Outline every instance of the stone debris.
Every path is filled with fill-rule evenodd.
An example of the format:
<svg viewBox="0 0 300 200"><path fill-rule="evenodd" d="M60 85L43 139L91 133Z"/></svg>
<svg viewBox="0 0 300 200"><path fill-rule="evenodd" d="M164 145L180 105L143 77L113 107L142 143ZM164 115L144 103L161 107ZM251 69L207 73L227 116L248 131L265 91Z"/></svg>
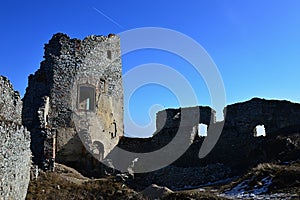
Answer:
<svg viewBox="0 0 300 200"><path fill-rule="evenodd" d="M155 184L152 184L144 190L142 191L142 195L148 199L150 200L159 199L166 195L173 193L173 191L166 187L162 187Z"/></svg>

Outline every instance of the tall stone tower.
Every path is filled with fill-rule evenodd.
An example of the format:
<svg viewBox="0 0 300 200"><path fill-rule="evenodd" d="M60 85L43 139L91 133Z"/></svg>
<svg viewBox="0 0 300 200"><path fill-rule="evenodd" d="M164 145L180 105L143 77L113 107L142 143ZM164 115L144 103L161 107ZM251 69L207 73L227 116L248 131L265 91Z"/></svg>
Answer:
<svg viewBox="0 0 300 200"><path fill-rule="evenodd" d="M41 63L40 69L33 75L29 75L29 84L23 100L24 104L23 111L23 123L31 133L32 142L31 147L33 154L33 161L41 167L46 169L53 168L54 160L78 169L85 169L89 170L94 168L96 160L103 160L117 144L120 138L123 134L123 99L122 68L120 48L120 40L118 36L113 34L106 36L89 36L82 40L72 39L63 33L58 33L53 36L49 43L45 45L45 50L44 59Z"/></svg>

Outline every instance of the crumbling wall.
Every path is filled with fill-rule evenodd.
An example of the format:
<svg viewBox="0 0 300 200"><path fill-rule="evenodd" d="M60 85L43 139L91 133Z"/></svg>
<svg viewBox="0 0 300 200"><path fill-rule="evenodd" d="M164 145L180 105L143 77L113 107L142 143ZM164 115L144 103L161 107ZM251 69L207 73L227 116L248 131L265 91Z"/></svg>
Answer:
<svg viewBox="0 0 300 200"><path fill-rule="evenodd" d="M25 199L30 178L31 155L30 148L30 137L29 132L21 125L21 118L22 102L18 93L14 91L12 86L7 78L0 76L0 149L0 175L1 179L0 184L0 195L1 199Z"/></svg>
<svg viewBox="0 0 300 200"><path fill-rule="evenodd" d="M224 125L221 135L213 149L205 158L199 160L198 156L200 148L203 143L204 137L200 138L196 137L194 142L186 152L173 164L186 167L193 166L204 166L211 163L218 162L224 163L238 169L242 169L248 166L257 164L262 161L270 161L273 157L273 155L266 153L266 149L265 147L269 140L281 134L292 134L300 130L298 127L300 126L300 104L294 103L288 101L272 100L254 98L248 101L226 106L226 113ZM266 137L255 138L254 130L257 125L264 125L266 130ZM174 117L169 119L164 127L168 127L179 124ZM212 127L224 122L217 122L210 125ZM156 139L166 140L164 135ZM176 134L176 129L173 129L173 135ZM170 116L174 116L173 112ZM256 157L252 157L255 153Z"/></svg>
<svg viewBox="0 0 300 200"><path fill-rule="evenodd" d="M214 171L209 171L207 176L199 182L197 178L191 179L198 184L204 184L208 182L213 182L217 175L219 180L234 176L262 162L288 162L299 158L299 146L298 139L300 131L300 104L285 101L273 100L268 100L255 98L248 101L227 106L225 121L219 122L215 122L215 113L211 108L201 109L201 107L174 109L169 109L158 112L157 117L157 130L153 136L149 138L130 138L124 137L120 140L119 147L132 152L146 153L155 151L170 143L177 133L180 126L192 128L196 126L198 122L208 124L211 129L207 132L208 136L216 127L224 125L222 132L216 144L210 153L205 158L199 159L199 152L202 145L206 138L195 135L193 142L185 153L172 163L170 167L165 168L168 173L160 173L165 169L147 173L135 175L138 184L134 187L148 186L149 182L164 185L175 185L167 181L177 176L178 171L171 171L170 169L178 167L179 171L186 171L185 177L194 177L195 173L190 169L204 170L208 167L219 163L230 171L224 173L220 170ZM265 125L266 133L266 137L254 137L254 129L256 125ZM186 114L187 118L182 122L182 115L183 110L188 110ZM182 185L191 185L191 180L182 180ZM199 111L200 120L194 120L196 115ZM191 131L185 134L188 139L191 135Z"/></svg>
<svg viewBox="0 0 300 200"><path fill-rule="evenodd" d="M13 122L19 124L21 124L21 118L22 102L20 97L19 92L13 90L13 88L11 84L7 78L0 75L0 120L4 120Z"/></svg>
<svg viewBox="0 0 300 200"><path fill-rule="evenodd" d="M195 106L197 107L193 107L174 109L169 109L163 110L158 112L156 118L156 129L158 130L170 128L178 128L179 126L186 127L184 126L191 127L202 123L209 126L212 122L212 124L216 122L216 111L211 108L207 106Z"/></svg>
<svg viewBox="0 0 300 200"><path fill-rule="evenodd" d="M281 129L290 127L300 125L300 104L294 103L287 101L273 100L269 100L254 98L248 101L227 106L226 110L226 115L225 126L234 128L237 133L241 135L253 135L254 129L257 125L264 125L266 130L266 135L271 136Z"/></svg>
<svg viewBox="0 0 300 200"><path fill-rule="evenodd" d="M47 167L55 159L59 162L69 165L76 168L92 168L84 165L92 165L91 160L87 159L90 153L97 154L99 158L105 157L119 141L119 137L123 135L123 96L122 73L122 65L120 55L120 42L118 36L111 34L108 36L88 36L82 40L76 39L72 39L65 34L59 33L54 35L45 47L45 59L41 64L40 69L33 75L29 76L29 84L24 99L23 122L30 131L33 139L33 143L31 147L34 155L34 162L41 167ZM95 104L91 110L82 111L79 100L80 90L82 86L93 88L95 97L93 101L88 103ZM48 107L45 101L48 97Z"/></svg>
<svg viewBox="0 0 300 200"><path fill-rule="evenodd" d="M174 138L178 131L179 127L197 127L197 123L202 123L206 124L212 128L208 133L209 134L217 127L224 124L221 135L213 149L205 158L199 159L198 154L205 137L199 137L197 134L192 144L186 152L177 160L173 164L181 167L202 166L216 162L220 162L236 168L241 169L264 160L267 161L272 159L272 154L268 155L265 151L264 145L271 139L281 134L292 134L300 130L300 104L284 101L254 98L248 101L227 106L225 122L216 122L215 119L216 114L214 110L208 107L198 107L175 109L167 109L157 113L157 130L151 138L144 139L126 138L122 138L119 144L120 147L130 151L141 152L150 152L161 148L169 143ZM254 134L254 128L258 125L264 125L266 129L266 137L255 138ZM182 115L183 111L185 114L185 120ZM194 119L199 117L199 121ZM190 135L185 136L190 138ZM254 154L258 156L253 157Z"/></svg>

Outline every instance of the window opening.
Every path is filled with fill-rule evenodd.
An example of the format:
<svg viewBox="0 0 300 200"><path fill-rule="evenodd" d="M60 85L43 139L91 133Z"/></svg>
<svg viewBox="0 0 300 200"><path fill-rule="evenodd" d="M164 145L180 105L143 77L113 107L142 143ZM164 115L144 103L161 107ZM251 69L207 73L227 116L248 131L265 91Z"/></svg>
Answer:
<svg viewBox="0 0 300 200"><path fill-rule="evenodd" d="M266 133L264 125L257 125L254 129L254 137L264 136L265 138L266 134Z"/></svg>
<svg viewBox="0 0 300 200"><path fill-rule="evenodd" d="M207 132L208 126L205 124L202 123L198 125L198 134L200 137L207 136Z"/></svg>
<svg viewBox="0 0 300 200"><path fill-rule="evenodd" d="M80 86L79 91L79 108L80 110L89 111L94 111L95 105L95 89L92 87L84 86Z"/></svg>

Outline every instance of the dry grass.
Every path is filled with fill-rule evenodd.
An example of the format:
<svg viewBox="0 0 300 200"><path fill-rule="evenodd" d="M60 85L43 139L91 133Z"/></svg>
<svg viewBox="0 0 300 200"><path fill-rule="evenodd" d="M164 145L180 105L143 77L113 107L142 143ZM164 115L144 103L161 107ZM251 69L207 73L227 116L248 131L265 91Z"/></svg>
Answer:
<svg viewBox="0 0 300 200"><path fill-rule="evenodd" d="M41 173L37 180L31 181L28 190L27 199L39 199L37 200L50 199L56 200L65 199L119 199L135 199L139 200L146 199L139 194L121 183L115 181L113 177L108 177L100 179L90 179L83 176L72 168L69 168L62 165L58 165L55 172L41 172ZM261 184L260 182L264 177L272 177L272 182L267 193L279 193L300 194L300 161L288 165L268 164L270 163L260 164L251 170L245 175L234 182L221 187L214 191L210 190L214 188L206 187L206 191L202 192L198 190L182 191L169 194L162 198L164 200L186 200L190 199L201 200L220 200L225 198L216 195L234 187L245 180L249 180L248 183L250 188Z"/></svg>
<svg viewBox="0 0 300 200"><path fill-rule="evenodd" d="M63 167L54 172L41 172L41 173L37 180L31 181L28 190L27 199L49 200L72 199L138 199L143 199L139 194L123 185L121 183L115 182L112 178L108 178L98 179L92 180L84 177L74 170L70 168Z"/></svg>
<svg viewBox="0 0 300 200"><path fill-rule="evenodd" d="M31 200L46 200L81 199L99 199L103 199L107 200L112 199L130 199L135 200L147 199L140 194L120 183L115 181L113 177L109 177L100 179L90 179L83 176L75 170L66 166L57 164L55 172L41 172L37 180L31 180L29 187L27 197L26 199ZM168 195L163 198L164 200L169 199L173 200L190 199L201 200L199 199L215 200L224 199L216 196L216 194L208 192L203 192L187 191L185 192L178 192Z"/></svg>
<svg viewBox="0 0 300 200"><path fill-rule="evenodd" d="M260 164L255 168L245 175L236 181L225 186L221 187L221 191L224 191L234 187L240 183L245 180L249 180L249 186L250 188L261 184L260 180L266 177L272 177L272 182L268 189L268 193L279 193L300 194L300 161L285 165L281 165L269 163Z"/></svg>
<svg viewBox="0 0 300 200"><path fill-rule="evenodd" d="M178 192L170 194L162 198L162 200L192 200L190 199L197 200L221 200L226 199L222 197L218 197L217 194L216 194L212 192L204 192L186 191L181 191L183 192Z"/></svg>

